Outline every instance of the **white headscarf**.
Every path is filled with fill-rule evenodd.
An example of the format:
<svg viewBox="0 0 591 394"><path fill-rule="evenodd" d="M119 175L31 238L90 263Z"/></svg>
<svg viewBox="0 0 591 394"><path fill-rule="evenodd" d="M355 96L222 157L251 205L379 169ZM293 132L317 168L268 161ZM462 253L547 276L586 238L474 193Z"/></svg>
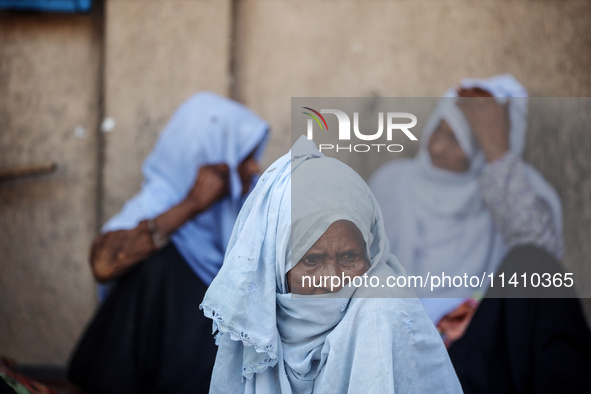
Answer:
<svg viewBox="0 0 591 394"><path fill-rule="evenodd" d="M196 94L183 103L175 113L161 134L153 150L144 162L142 167L144 178L141 191L128 201L120 212L108 221L102 228L103 232L135 228L141 220L155 217L181 202L187 195L195 181L200 167L208 164L227 163L230 169L230 182L231 196L220 201L179 228L170 238L190 266L206 285L211 282L221 266L234 223L243 202L241 180L236 168L256 147L255 158L260 159L268 138L268 124L245 106L226 98L207 92Z"/></svg>
<svg viewBox="0 0 591 394"><path fill-rule="evenodd" d="M456 105L457 91L455 87L447 91L428 120L422 136L420 151L414 159L396 161L386 164L375 173L370 181L370 185L384 212L387 233L394 251L410 275L440 274L477 276L481 277L484 272L496 272L508 249L500 233L496 228L481 195L478 178L486 163L485 154L475 141L468 122L461 111ZM478 87L489 92L502 104L509 101L510 132L509 136L510 150L520 156L524 150L527 115L527 91L510 75L505 74L482 80L474 79L463 80L460 85L466 89ZM428 150L429 139L442 120L446 120L470 162L470 168L464 173L452 172L435 167L431 161ZM435 292L417 290L430 317L435 324L446 314L458 307L466 298L483 295L487 288L487 284L477 293L467 287L439 289ZM552 188L535 169L525 164L528 180L538 196L544 200L552 210L555 227L561 232L561 213L560 202Z"/></svg>
<svg viewBox="0 0 591 394"><path fill-rule="evenodd" d="M216 338L219 347L211 385L212 393L247 393L374 392L460 392L461 388L440 338L413 292L406 289L374 289L346 287L339 292L322 296L293 296L287 292L286 274L335 221L344 219L353 222L363 234L370 262L369 275L379 276L384 284L388 275L404 275L403 269L390 252L379 207L365 182L350 168L337 160L324 157L311 142L301 137L289 153L278 160L264 173L239 215L222 268L208 290L201 306L206 316L213 319L214 330L220 330Z"/></svg>

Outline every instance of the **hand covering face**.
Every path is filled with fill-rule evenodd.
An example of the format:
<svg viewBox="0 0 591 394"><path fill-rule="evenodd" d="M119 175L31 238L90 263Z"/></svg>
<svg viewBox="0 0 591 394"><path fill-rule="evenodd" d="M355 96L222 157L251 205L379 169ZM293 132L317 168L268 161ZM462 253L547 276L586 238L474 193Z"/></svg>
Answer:
<svg viewBox="0 0 591 394"><path fill-rule="evenodd" d="M255 158L260 159L268 137L268 124L249 109L234 101L211 93L204 92L194 95L179 107L160 136L153 150L144 162L142 167L144 178L141 191L128 201L120 212L103 225L102 232L135 228L141 220L153 218L181 202L186 196L195 181L200 167L207 164L226 163L230 169L230 182L231 196L217 203L212 207L186 223L171 236L172 241L193 270L205 284L209 284L219 270L237 216L243 202L241 182L237 167L256 147Z"/></svg>

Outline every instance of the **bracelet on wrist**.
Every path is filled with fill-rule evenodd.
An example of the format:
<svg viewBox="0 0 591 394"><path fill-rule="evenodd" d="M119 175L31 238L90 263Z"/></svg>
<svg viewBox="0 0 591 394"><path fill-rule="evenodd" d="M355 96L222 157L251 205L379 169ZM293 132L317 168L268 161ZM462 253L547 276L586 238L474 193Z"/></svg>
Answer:
<svg viewBox="0 0 591 394"><path fill-rule="evenodd" d="M160 249L165 246L169 243L169 237L162 234L158 229L154 220L155 219L147 219L146 222L151 236L152 242L156 248L156 249Z"/></svg>

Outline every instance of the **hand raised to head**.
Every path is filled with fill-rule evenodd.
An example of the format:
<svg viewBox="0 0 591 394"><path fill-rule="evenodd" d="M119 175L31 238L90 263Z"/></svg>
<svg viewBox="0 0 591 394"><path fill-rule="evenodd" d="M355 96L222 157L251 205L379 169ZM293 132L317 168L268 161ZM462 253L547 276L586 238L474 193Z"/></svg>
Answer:
<svg viewBox="0 0 591 394"><path fill-rule="evenodd" d="M208 209L216 202L229 195L230 190L229 181L229 168L227 164L223 163L206 165L199 168L197 179L187 195L186 200L191 202L194 206L197 212L202 212Z"/></svg>
<svg viewBox="0 0 591 394"><path fill-rule="evenodd" d="M491 94L481 89L460 89L458 92L458 99L457 104L469 123L472 131L479 144L485 153L488 162L501 158L509 149L509 141L510 121L508 111L508 103L501 106Z"/></svg>

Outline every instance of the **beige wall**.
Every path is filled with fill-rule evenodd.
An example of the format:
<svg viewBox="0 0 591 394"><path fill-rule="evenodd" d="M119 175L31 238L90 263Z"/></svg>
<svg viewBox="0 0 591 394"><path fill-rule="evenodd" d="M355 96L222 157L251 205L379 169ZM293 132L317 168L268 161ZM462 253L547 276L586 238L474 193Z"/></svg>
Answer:
<svg viewBox="0 0 591 394"><path fill-rule="evenodd" d="M116 126L113 131L105 134L104 190L102 223L117 212L128 198L138 191L141 183L141 163L153 147L159 133L180 103L199 90L209 90L226 96L229 90L230 22L230 0L168 0L164 1L108 0L106 10L106 36L105 117L114 118Z"/></svg>
<svg viewBox="0 0 591 394"><path fill-rule="evenodd" d="M441 0L370 0L366 1L350 0L243 0L238 2L237 67L238 98L271 121L274 131L269 160L288 147L291 97L371 96L400 97L439 96L450 86L466 76L481 77L506 72L514 74L529 90L532 96L591 96L591 45L587 39L590 35L591 2L584 0L551 1Z"/></svg>
<svg viewBox="0 0 591 394"><path fill-rule="evenodd" d="M274 131L263 165L268 165L290 147L290 97L303 96L437 96L464 76L485 76L510 71L536 96L591 96L591 22L591 2L584 0L545 1L389 0L106 0L104 11L88 16L58 16L0 13L0 168L54 160L60 168L54 175L0 184L0 262L3 271L0 281L0 352L26 362L63 363L96 302L86 260L87 249L96 229L138 190L141 180L140 165L175 108L195 91L208 89L221 94L232 94L271 122ZM579 126L563 130L558 136L545 126L530 130L526 155L559 190L565 207L567 266L590 277L591 244L585 239L591 228L591 179L588 174L591 139ZM112 117L117 124L110 133L100 133L98 125L104 117ZM73 130L79 124L87 130L87 138L75 138Z"/></svg>
<svg viewBox="0 0 591 394"><path fill-rule="evenodd" d="M39 177L0 183L0 353L28 363L64 363L82 326L89 319L95 304L92 280L86 264L87 248L94 235L96 206L97 159L95 130L98 122L99 86L98 82L99 54L98 49L101 37L97 35L97 21L91 16L56 16L37 14L0 14L0 169L54 162L58 165L56 173ZM78 125L87 132L82 138L76 137L74 131Z"/></svg>

